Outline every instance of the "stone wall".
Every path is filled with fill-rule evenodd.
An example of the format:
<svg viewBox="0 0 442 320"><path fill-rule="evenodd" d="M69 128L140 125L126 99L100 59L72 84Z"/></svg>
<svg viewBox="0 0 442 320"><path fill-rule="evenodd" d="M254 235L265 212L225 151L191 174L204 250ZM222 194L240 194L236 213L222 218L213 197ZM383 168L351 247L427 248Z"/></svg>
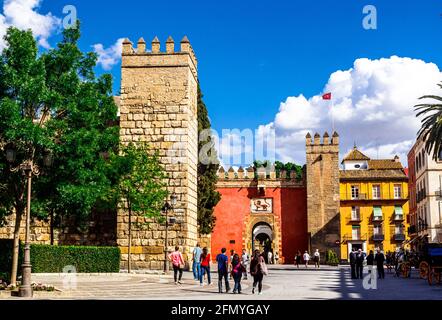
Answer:
<svg viewBox="0 0 442 320"><path fill-rule="evenodd" d="M331 249L335 250L338 255L340 254L340 245L336 243L340 238L339 207L340 207L339 194L339 137L336 131L330 141L328 133L325 133L322 140L320 135L316 133L313 139L309 133L306 138L306 166L308 230L310 237L310 253L319 248L323 258L326 250Z"/></svg>
<svg viewBox="0 0 442 320"><path fill-rule="evenodd" d="M180 52L175 52L173 39L169 38L166 43L166 52L161 52L158 38L153 39L151 52L146 52L146 43L141 37L135 50L129 40L124 40L122 59L122 76L120 106L120 138L123 143L136 142L148 142L151 148L159 152L160 160L168 175L168 191L179 196L174 212L177 222L168 233L168 250L172 250L175 245L179 246L190 265L192 251L197 241L197 159L198 155L197 92L197 61L190 43L186 37L180 42ZM132 256L134 268L161 269L164 261L165 226L152 222L144 229L133 232L132 242L133 246ZM117 243L121 247L123 266L126 266L128 238L128 213L124 210L120 210L117 219Z"/></svg>
<svg viewBox="0 0 442 320"><path fill-rule="evenodd" d="M56 225L53 229L53 245L78 245L101 246L116 246L116 214L113 210L108 212L93 212L88 222L84 224L82 228L78 228L78 223L71 219ZM42 244L51 244L51 228L50 217L44 220L31 219L30 236L31 243ZM11 215L6 218L5 224L0 229L0 239L13 239L14 228L15 224L15 216ZM20 229L20 240L25 241L25 216L23 216Z"/></svg>

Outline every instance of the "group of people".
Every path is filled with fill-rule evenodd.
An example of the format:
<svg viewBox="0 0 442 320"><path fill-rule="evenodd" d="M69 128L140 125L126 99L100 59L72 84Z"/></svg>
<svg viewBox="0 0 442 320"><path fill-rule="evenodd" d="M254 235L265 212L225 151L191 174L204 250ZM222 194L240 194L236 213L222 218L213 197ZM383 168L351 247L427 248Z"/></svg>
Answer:
<svg viewBox="0 0 442 320"><path fill-rule="evenodd" d="M310 260L313 260L315 267L315 268L320 268L320 254L319 249L316 249L315 253L314 251L313 257L309 254L307 250L306 250L302 256L301 251L298 250L296 256L295 254L294 264L299 268L303 261L306 268L308 268L308 267Z"/></svg>
<svg viewBox="0 0 442 320"><path fill-rule="evenodd" d="M219 293L223 293L223 281L227 293L231 290L229 280L234 279L234 284L233 293L242 293L241 280L243 279L247 280L248 271L252 275L253 279L252 295L258 288L258 294L262 294L262 284L264 276L268 275L268 271L263 254L261 254L259 250L255 250L251 259L245 249L241 256L232 250L230 260L226 253L228 251L224 247L216 257L218 275L218 285ZM202 250L199 244L193 249L193 272L194 280L199 282L202 287L204 284L204 279L207 278L208 285L211 285L211 276L210 269L211 257L206 246ZM169 254L169 259L172 263L174 274L174 280L177 285L181 283L184 265L184 259L178 247L175 247L175 251Z"/></svg>
<svg viewBox="0 0 442 320"><path fill-rule="evenodd" d="M370 273L375 264L377 268L378 278L381 279L385 279L384 265L386 258L384 254L380 249L376 249L376 255L371 249L368 255L360 249L356 250L353 248L349 255L350 264L351 270L351 279L363 279L364 260L365 260Z"/></svg>

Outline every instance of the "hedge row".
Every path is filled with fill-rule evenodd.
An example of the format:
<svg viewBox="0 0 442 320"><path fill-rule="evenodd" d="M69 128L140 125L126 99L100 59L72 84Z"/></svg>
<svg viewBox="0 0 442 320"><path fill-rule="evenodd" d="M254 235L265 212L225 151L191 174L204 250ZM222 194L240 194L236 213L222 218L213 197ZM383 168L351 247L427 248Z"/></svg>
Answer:
<svg viewBox="0 0 442 320"><path fill-rule="evenodd" d="M31 261L33 273L59 273L63 272L64 268L68 266L74 266L77 273L117 273L120 269L120 251L118 247L102 247L80 246L53 246L47 245L31 244ZM12 242L8 243L4 241L0 241L0 272L10 272L11 264ZM23 254L23 246L20 247L20 261Z"/></svg>

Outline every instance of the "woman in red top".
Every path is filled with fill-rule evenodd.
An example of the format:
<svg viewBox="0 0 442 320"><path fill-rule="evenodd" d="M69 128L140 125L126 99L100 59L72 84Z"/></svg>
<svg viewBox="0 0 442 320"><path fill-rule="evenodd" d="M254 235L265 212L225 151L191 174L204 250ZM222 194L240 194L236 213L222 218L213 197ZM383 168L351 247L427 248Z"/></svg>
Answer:
<svg viewBox="0 0 442 320"><path fill-rule="evenodd" d="M210 268L210 264L211 260L210 253L208 253L208 251L207 247L204 247L200 258L201 266L200 285L203 286L203 279L205 274L207 273L208 284L210 285L211 283Z"/></svg>

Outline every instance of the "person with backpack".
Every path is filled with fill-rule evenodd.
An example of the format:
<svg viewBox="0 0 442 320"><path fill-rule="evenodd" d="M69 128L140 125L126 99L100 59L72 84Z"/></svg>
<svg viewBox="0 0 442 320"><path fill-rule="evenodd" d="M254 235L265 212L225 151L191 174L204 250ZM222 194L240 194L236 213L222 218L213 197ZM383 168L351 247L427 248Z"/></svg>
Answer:
<svg viewBox="0 0 442 320"><path fill-rule="evenodd" d="M201 268L200 281L200 285L203 286L203 283L204 275L207 274L208 285L212 284L211 283L210 267L211 257L209 252L208 254L208 250L207 247L204 247L200 258Z"/></svg>
<svg viewBox="0 0 442 320"><path fill-rule="evenodd" d="M216 259L218 266L218 281L219 293L222 293L222 283L224 277L224 279L226 288L226 292L227 294L230 290L228 275L228 258L226 254L226 248L222 248L221 253L217 255Z"/></svg>
<svg viewBox="0 0 442 320"><path fill-rule="evenodd" d="M241 283L242 273L246 271L242 263L238 254L234 254L232 261L232 277L234 280L234 287L233 291L234 295L236 293L241 294Z"/></svg>
<svg viewBox="0 0 442 320"><path fill-rule="evenodd" d="M267 267L265 263L264 257L260 254L259 250L255 250L254 253L251 263L250 268L250 272L253 277L253 285L252 294L256 293L255 292L256 287L258 284L258 294L261 295L262 293L262 283L264 275L268 275Z"/></svg>
<svg viewBox="0 0 442 320"><path fill-rule="evenodd" d="M315 249L317 250L315 251L313 261L314 259L315 268L320 268L320 254L319 249Z"/></svg>

